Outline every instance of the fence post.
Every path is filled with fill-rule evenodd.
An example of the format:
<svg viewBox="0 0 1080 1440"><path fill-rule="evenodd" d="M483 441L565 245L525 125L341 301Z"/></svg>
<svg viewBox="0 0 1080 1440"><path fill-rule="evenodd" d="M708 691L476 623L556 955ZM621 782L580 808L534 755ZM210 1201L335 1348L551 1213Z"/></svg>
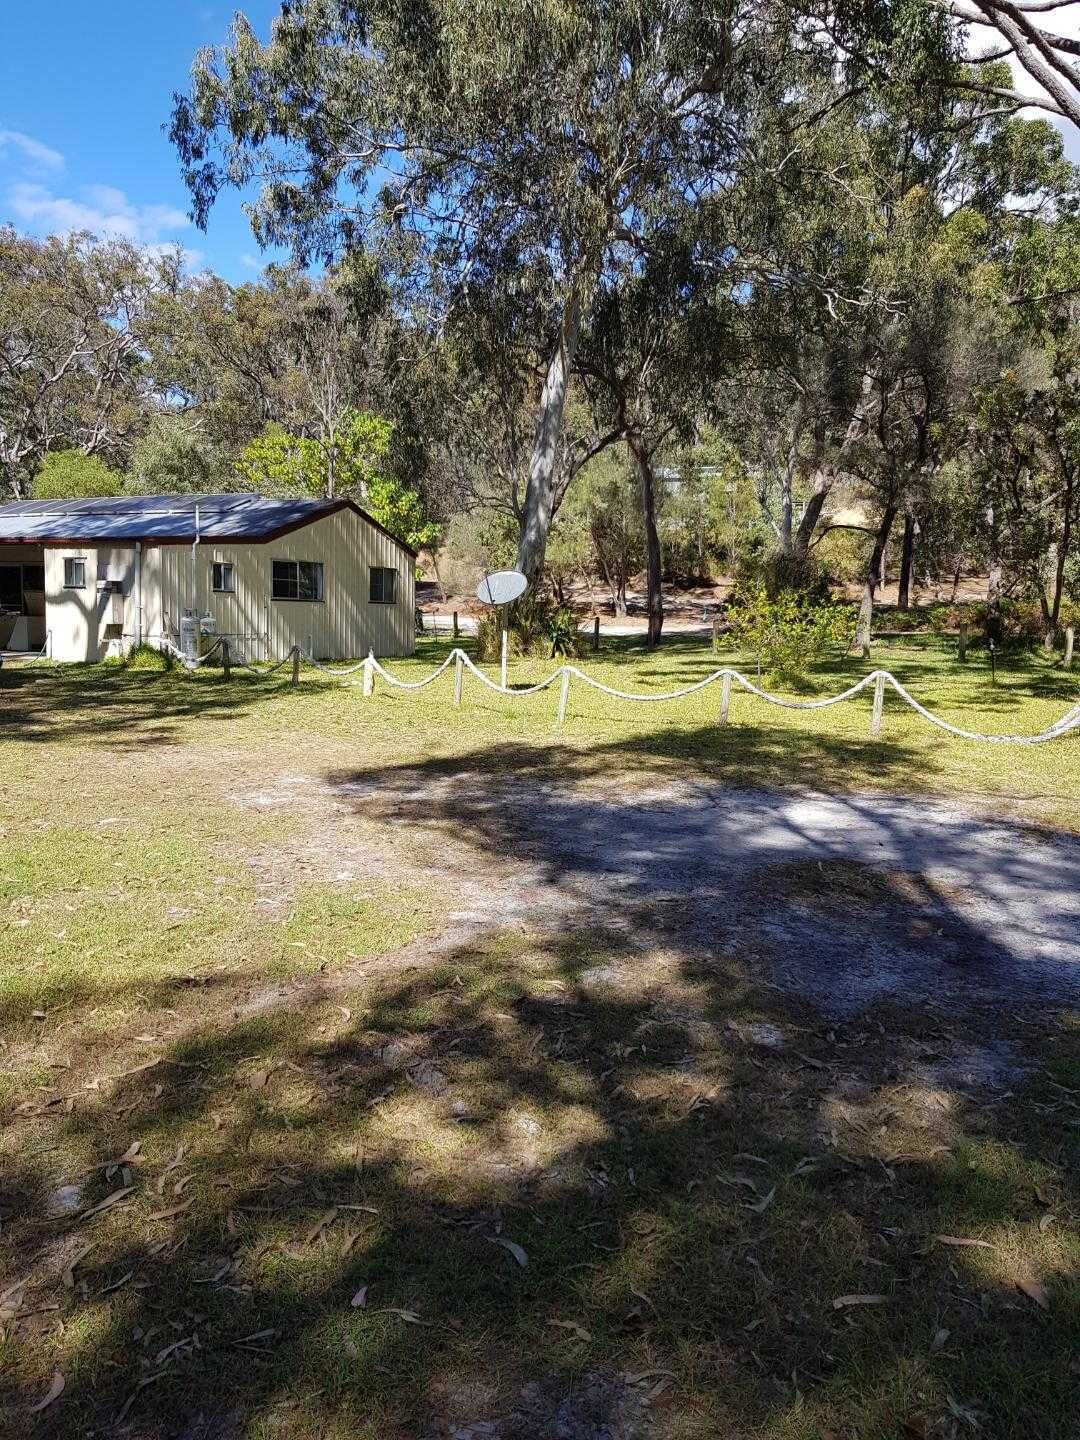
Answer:
<svg viewBox="0 0 1080 1440"><path fill-rule="evenodd" d="M457 610L453 611L453 636L456 641L459 637L459 618Z"/></svg>
<svg viewBox="0 0 1080 1440"><path fill-rule="evenodd" d="M455 659L454 694L454 706L460 708L462 696L462 691L464 670L463 657L460 651L457 651Z"/></svg>
<svg viewBox="0 0 1080 1440"><path fill-rule="evenodd" d="M229 642L227 638L223 638L222 643L223 678L228 682L231 678L231 659Z"/></svg>
<svg viewBox="0 0 1080 1440"><path fill-rule="evenodd" d="M504 627L501 632L500 665L500 683L503 689L506 689L507 685L508 643L508 631Z"/></svg>
<svg viewBox="0 0 1080 1440"><path fill-rule="evenodd" d="M1066 628L1065 635L1065 647L1063 663L1065 669L1070 669L1072 665L1074 646L1074 627L1070 625Z"/></svg>
<svg viewBox="0 0 1080 1440"><path fill-rule="evenodd" d="M885 682L885 676L883 672L878 672L875 678L875 682L872 713L870 727L870 734L872 738L877 738L880 734L881 729Z"/></svg>
<svg viewBox="0 0 1080 1440"><path fill-rule="evenodd" d="M301 650L300 645L295 645L292 650L292 670L291 683L294 687L298 685L299 681Z"/></svg>
<svg viewBox="0 0 1080 1440"><path fill-rule="evenodd" d="M593 638L592 647L594 652L598 652L600 641L600 619L599 614L594 615L593 630Z"/></svg>
<svg viewBox="0 0 1080 1440"><path fill-rule="evenodd" d="M369 655L365 657L363 673L362 694L363 698L369 698L373 695L374 689L374 671L372 663L373 655L369 650Z"/></svg>
<svg viewBox="0 0 1080 1440"><path fill-rule="evenodd" d="M720 624L719 617L715 616L712 619L712 649L714 653L719 652L719 638L720 632L719 628Z"/></svg>
<svg viewBox="0 0 1080 1440"><path fill-rule="evenodd" d="M719 724L723 726L728 724L732 682L731 671L723 673L722 682Z"/></svg>
<svg viewBox="0 0 1080 1440"><path fill-rule="evenodd" d="M571 675L568 668L564 668L562 676L557 723L560 729L565 721Z"/></svg>
<svg viewBox="0 0 1080 1440"><path fill-rule="evenodd" d="M962 619L959 623L958 648L958 657L961 662L966 662L968 642L968 628L967 621Z"/></svg>

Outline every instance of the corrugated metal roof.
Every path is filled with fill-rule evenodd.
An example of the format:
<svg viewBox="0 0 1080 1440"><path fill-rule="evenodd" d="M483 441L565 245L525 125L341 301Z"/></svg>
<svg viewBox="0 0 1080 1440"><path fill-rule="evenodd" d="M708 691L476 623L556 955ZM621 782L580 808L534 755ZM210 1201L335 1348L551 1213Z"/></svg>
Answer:
<svg viewBox="0 0 1080 1440"><path fill-rule="evenodd" d="M196 537L196 506L198 510L198 536L203 541L262 541L302 526L351 502L320 500L280 500L247 493L217 495L113 497L56 501L20 501L0 506L0 543L120 543L138 540L171 543L192 542Z"/></svg>

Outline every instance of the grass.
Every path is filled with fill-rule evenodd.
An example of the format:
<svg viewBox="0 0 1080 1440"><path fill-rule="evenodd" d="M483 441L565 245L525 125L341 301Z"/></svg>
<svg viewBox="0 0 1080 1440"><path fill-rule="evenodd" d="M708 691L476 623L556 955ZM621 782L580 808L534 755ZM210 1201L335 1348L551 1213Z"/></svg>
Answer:
<svg viewBox="0 0 1080 1440"><path fill-rule="evenodd" d="M797 715L736 696L731 727L715 726L718 690L660 707L623 705L574 689L564 731L555 733L556 695L504 701L467 680L463 710L451 709L451 677L414 697L375 696L306 676L301 686L101 667L0 671L0 1327L0 1429L5 1435L203 1440L477 1438L499 1416L499 1440L598 1435L819 1440L1073 1435L1080 1335L1080 1246L1076 1239L1080 1024L1075 1011L1009 1016L1008 1033L1027 1069L1004 1094L927 1080L913 1059L996 1042L1002 1017L886 1003L840 1022L766 984L753 952L707 958L681 942L677 917L652 925L629 984L604 978L633 951L625 931L600 923L543 929L494 903L489 923L447 943L442 916L518 862L410 825L392 798L418 767L428 786L449 775L653 788L674 777L730 784L950 794L1077 830L1080 740L1032 748L970 747L932 732L888 699L882 739L868 739L869 697L837 710ZM875 655L935 711L976 728L1033 733L1078 701L1080 684L1039 656L1004 661L995 686L977 657L961 668L946 641L884 645ZM583 663L611 684L682 685L740 657L677 641L652 657L628 642ZM807 872L786 867L784 889L820 906L884 905L879 882L852 866ZM837 691L861 670L855 661L821 668L814 686ZM394 672L414 679L446 651L430 644ZM58 1372L64 1392L34 1414ZM532 680L549 667L524 662L513 677ZM783 1034L783 1049L761 1043L762 1026Z"/></svg>

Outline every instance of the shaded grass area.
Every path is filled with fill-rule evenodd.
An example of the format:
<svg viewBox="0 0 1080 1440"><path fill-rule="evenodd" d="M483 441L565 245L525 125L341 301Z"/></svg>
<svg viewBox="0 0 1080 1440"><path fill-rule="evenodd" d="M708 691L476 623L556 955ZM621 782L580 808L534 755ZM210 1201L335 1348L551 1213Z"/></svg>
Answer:
<svg viewBox="0 0 1080 1440"><path fill-rule="evenodd" d="M1056 824L1075 827L1080 820L1074 794L1080 770L1080 737L1035 747L977 745L938 732L890 695L880 740L869 739L870 692L836 708L806 712L777 709L736 691L729 726L718 726L719 686L661 705L633 705L577 686L571 692L567 724L556 734L557 685L536 697L500 698L467 677L462 710L453 710L451 672L427 690L406 694L382 689L365 705L357 682L349 687L308 669L296 691L277 677L266 683L241 674L226 684L217 672L156 674L89 665L0 671L0 730L19 739L23 766L32 765L33 744L87 743L108 750L209 746L213 751L257 745L264 753L285 751L298 767L344 745L360 745L370 763L398 763L414 757L473 755L476 764L498 744L537 748L538 763L546 764L554 739L576 754L575 768L603 774L624 763L639 773L701 775L738 785L849 790L864 788L985 796ZM927 707L956 724L990 733L1035 734L1055 722L1080 699L1080 672L1068 672L1040 652L1010 652L999 657L995 684L984 656L976 652L962 665L950 638L904 638L877 646L870 664L850 655L817 665L804 695L836 693L871 668L889 668ZM697 638L673 636L653 655L633 640L605 641L601 653L582 662L591 675L613 686L647 691L689 685L722 665L736 665L753 678L755 657L732 650L714 652ZM450 642L423 640L413 660L390 662L394 674L417 680L447 655ZM556 662L525 660L511 666L511 683L530 684L550 673Z"/></svg>
<svg viewBox="0 0 1080 1440"><path fill-rule="evenodd" d="M600 1440L645 1436L789 1440L1073 1436L1080 1338L1080 1246L1076 1241L1080 1034L1075 1011L1010 1015L1007 1031L1022 1068L995 1090L950 1079L948 1058L998 1041L1003 1018L889 1002L840 1023L765 983L753 948L702 950L647 896L630 924L534 929L496 913L489 934L427 957L424 937L455 904L456 880L412 864L403 767L422 759L425 774L524 775L543 785L649 785L676 775L742 784L976 793L1076 827L1077 741L1017 752L963 747L888 709L882 740L868 740L869 701L807 717L736 699L732 727L713 724L718 691L660 710L574 694L565 731L554 734L555 695L512 703L467 686L463 711L451 709L452 680L410 699L350 691L311 677L296 692L274 681L46 668L0 672L0 915L0 1431L15 1437L266 1440L273 1436L411 1440ZM924 642L875 654L932 707L965 724L1036 731L1076 700L1077 682L1036 658L989 678ZM596 673L622 686L683 684L732 659L675 643L653 658L627 644L603 653ZM772 875L785 892L831 908L917 901L852 865ZM374 816L362 790L342 802L330 779L359 772L388 797ZM474 835L477 871L498 860L480 814L445 818ZM414 679L445 650L431 646L394 672ZM824 691L851 682L854 662L814 677ZM35 1415L58 1371L64 1392ZM373 963L412 941L399 964ZM293 983L326 975L327 993Z"/></svg>

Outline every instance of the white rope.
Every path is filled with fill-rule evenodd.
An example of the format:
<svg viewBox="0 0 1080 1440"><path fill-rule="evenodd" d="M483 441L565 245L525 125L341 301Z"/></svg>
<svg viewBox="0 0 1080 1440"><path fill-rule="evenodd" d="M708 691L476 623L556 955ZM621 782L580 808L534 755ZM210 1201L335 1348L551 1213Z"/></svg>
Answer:
<svg viewBox="0 0 1080 1440"><path fill-rule="evenodd" d="M987 734L968 730L954 725L929 711L888 671L874 670L838 694L811 700L797 700L776 695L763 689L736 670L726 667L717 670L697 682L675 690L651 693L636 693L611 687L569 664L561 666L545 679L531 686L518 688L506 686L484 674L463 650L455 648L432 674L417 682L405 682L395 679L372 655L368 661L374 671L396 689L417 690L433 682L457 659L490 690L510 698L530 696L544 690L566 675L580 680L591 688L618 699L636 703L655 703L682 698L702 690L727 676L745 690L764 702L782 708L796 710L824 709L851 699L880 679L889 684L899 697L932 725L961 739L1001 744L1034 745L1060 738L1080 728L1080 704L1073 707L1049 728L1033 736Z"/></svg>
<svg viewBox="0 0 1080 1440"><path fill-rule="evenodd" d="M341 668L333 668L318 660L310 652L302 652L304 661L319 670L335 678L344 678L356 673L364 668L367 663L366 659L359 662L353 666ZM386 677L392 684L397 683L391 678L388 674Z"/></svg>

